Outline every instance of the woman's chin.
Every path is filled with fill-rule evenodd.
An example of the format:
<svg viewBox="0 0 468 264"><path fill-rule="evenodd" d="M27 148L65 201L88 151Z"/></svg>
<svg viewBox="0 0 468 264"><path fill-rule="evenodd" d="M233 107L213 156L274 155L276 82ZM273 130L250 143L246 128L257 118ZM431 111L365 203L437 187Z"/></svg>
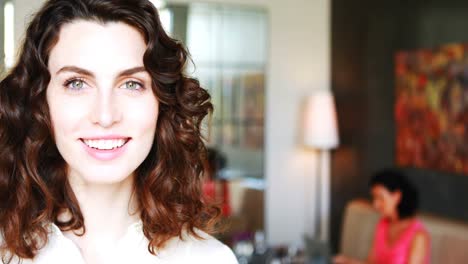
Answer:
<svg viewBox="0 0 468 264"><path fill-rule="evenodd" d="M122 170L118 171L114 170L96 170L88 172L83 171L82 173L73 173L69 174L71 185L83 185L87 186L92 185L110 185L121 184L127 182L132 183L132 178L133 172L123 173L122 174Z"/></svg>

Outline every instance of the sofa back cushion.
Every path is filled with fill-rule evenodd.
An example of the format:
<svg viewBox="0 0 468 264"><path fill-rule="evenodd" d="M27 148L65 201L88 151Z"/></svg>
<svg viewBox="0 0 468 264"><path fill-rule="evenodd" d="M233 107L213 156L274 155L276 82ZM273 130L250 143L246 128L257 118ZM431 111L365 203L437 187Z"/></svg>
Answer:
<svg viewBox="0 0 468 264"><path fill-rule="evenodd" d="M431 237L432 257L432 263L468 263L468 224L456 221L428 215L420 215L420 217L424 223Z"/></svg>
<svg viewBox="0 0 468 264"><path fill-rule="evenodd" d="M368 255L368 252L372 244L374 235L375 227L378 221L379 217L378 213L374 210L372 208L368 202L361 200L355 200L347 204L345 213L341 236L340 251L341 254L362 260L366 259Z"/></svg>

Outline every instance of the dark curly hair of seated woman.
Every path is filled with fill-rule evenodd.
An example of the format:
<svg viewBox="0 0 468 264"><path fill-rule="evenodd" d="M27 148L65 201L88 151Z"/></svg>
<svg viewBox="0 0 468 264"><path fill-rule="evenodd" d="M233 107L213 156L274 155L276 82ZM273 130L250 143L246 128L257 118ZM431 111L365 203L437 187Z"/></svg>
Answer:
<svg viewBox="0 0 468 264"><path fill-rule="evenodd" d="M406 177L401 170L393 169L384 169L374 174L370 180L369 186L371 188L377 185L381 185L391 192L399 191L401 193L401 197L397 207L398 218L402 219L412 217L416 214L419 206L419 197L418 193L416 189L409 181Z"/></svg>

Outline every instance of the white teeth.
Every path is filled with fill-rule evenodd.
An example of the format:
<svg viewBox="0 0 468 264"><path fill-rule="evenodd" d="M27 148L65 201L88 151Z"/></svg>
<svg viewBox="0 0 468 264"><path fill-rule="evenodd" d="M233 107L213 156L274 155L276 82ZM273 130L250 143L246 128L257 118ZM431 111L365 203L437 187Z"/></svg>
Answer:
<svg viewBox="0 0 468 264"><path fill-rule="evenodd" d="M128 141L124 139L100 140L88 140L84 139L83 142L88 146L92 148L104 150L109 150L121 147Z"/></svg>

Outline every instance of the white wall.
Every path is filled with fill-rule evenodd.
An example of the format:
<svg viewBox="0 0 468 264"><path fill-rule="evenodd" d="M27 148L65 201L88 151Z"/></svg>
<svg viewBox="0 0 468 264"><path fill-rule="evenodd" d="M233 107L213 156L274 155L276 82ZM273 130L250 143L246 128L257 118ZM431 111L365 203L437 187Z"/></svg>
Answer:
<svg viewBox="0 0 468 264"><path fill-rule="evenodd" d="M22 43L22 40L24 36L27 24L31 19L34 12L40 7L44 0L13 0L14 5L15 9L15 47L19 47Z"/></svg>
<svg viewBox="0 0 468 264"><path fill-rule="evenodd" d="M330 5L329 0L302 0L286 1L276 0L271 2L269 6L271 14L271 40L269 81L267 86L266 133L266 173L267 181L266 204L266 227L269 241L273 243L300 243L305 232L309 231L313 226L305 224L306 214L309 204L305 191L310 189L306 186L307 178L314 176L313 156L309 153L300 150L301 141L298 137L300 125L301 107L304 96L311 94L313 89L330 89Z"/></svg>
<svg viewBox="0 0 468 264"><path fill-rule="evenodd" d="M266 136L265 169L267 184L266 197L266 229L269 242L274 244L285 243L301 243L304 233L313 228L309 224L305 224L306 212L309 205L306 198L306 191L310 191L307 181L314 173L313 154L302 150L299 138L300 107L305 96L312 93L314 89L330 89L330 0L213 0L209 2L231 3L261 6L266 7L270 15L270 41L268 80L266 90ZM25 15L30 13L31 8L38 6L41 1L16 0L16 32L21 34ZM171 0L181 2L191 2L182 0Z"/></svg>

